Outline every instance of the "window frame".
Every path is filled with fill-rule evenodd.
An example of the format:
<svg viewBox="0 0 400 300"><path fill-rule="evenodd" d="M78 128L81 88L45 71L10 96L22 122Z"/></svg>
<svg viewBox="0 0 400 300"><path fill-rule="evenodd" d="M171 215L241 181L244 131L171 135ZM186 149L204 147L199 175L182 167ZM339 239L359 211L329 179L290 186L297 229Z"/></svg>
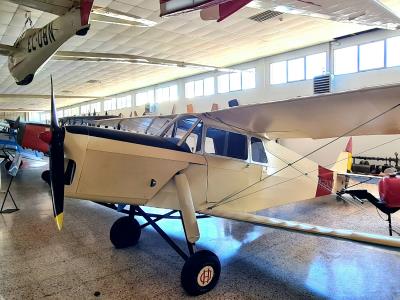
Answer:
<svg viewBox="0 0 400 300"><path fill-rule="evenodd" d="M246 134L236 131L232 130L228 130L217 126L213 126L209 125L203 123L203 129L202 144L201 149L202 147L202 154L214 157L233 160L244 163L250 163L250 156L251 156L249 152L249 144L248 140L249 136ZM247 149L247 159L245 160L228 156L225 156L206 152L205 149L205 144L207 136L207 132L209 128L215 129L223 131L242 135L246 137Z"/></svg>

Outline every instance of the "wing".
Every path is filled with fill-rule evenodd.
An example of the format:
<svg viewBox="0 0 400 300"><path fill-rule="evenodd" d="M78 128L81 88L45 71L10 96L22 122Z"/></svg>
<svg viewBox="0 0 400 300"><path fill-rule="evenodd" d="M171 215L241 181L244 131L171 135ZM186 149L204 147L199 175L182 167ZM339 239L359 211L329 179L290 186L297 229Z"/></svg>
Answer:
<svg viewBox="0 0 400 300"><path fill-rule="evenodd" d="M151 27L156 25L157 23L153 21L142 18L132 14L126 13L112 9L108 8L94 7L92 11L90 16L90 20L93 21L123 25L128 26L147 27Z"/></svg>
<svg viewBox="0 0 400 300"><path fill-rule="evenodd" d="M105 126L113 128L118 128L139 133L149 134L153 135L158 133L160 130L174 119L175 115L167 115L165 116L145 116L141 117L119 118L113 118L105 120L96 121L96 125L101 126Z"/></svg>
<svg viewBox="0 0 400 300"><path fill-rule="evenodd" d="M400 85L392 85L345 92L302 97L281 101L242 106L206 113L203 114L215 120L243 130L271 138L312 138L317 139L344 136L373 135L386 134L400 134L400 128Z"/></svg>
<svg viewBox="0 0 400 300"><path fill-rule="evenodd" d="M128 26L149 27L156 25L157 23L134 15L132 14L108 8L94 7L91 12L90 17L92 21L102 22ZM80 0L8 0L11 2L56 15L63 15L67 12L73 7L80 7Z"/></svg>
<svg viewBox="0 0 400 300"><path fill-rule="evenodd" d="M400 239L381 235L359 232L351 230L336 229L292 221L289 221L247 213L241 212L235 212L227 210L215 209L201 210L200 213L212 216L233 220L240 221L260 226L281 229L308 234L331 237L364 243L384 246L393 248L400 249Z"/></svg>
<svg viewBox="0 0 400 300"><path fill-rule="evenodd" d="M234 13L241 8L247 5L265 10L272 10L284 13L308 16L341 22L349 22L376 27L388 29L396 29L400 28L400 19L378 0L360 0L338 1L316 0L218 0L200 0L196 1L190 0L160 0L160 6L161 16L178 14L196 10L201 10L201 17L205 20L214 20L221 21Z"/></svg>
<svg viewBox="0 0 400 300"><path fill-rule="evenodd" d="M239 72L236 69L222 68L214 66L204 65L171 60L148 57L135 55L125 54L97 53L93 52L83 52L63 51L59 51L51 58L57 60L71 60L80 61L103 62L126 63L131 64L154 65L168 67L172 67L191 68L206 71L236 72Z"/></svg>
<svg viewBox="0 0 400 300"><path fill-rule="evenodd" d="M12 46L3 44L0 44L0 55L4 56L8 56L12 54L16 49Z"/></svg>
<svg viewBox="0 0 400 300"><path fill-rule="evenodd" d="M11 2L28 7L49 13L57 15L63 15L67 12L73 7L75 6L79 6L80 1L76 0L8 0Z"/></svg>
<svg viewBox="0 0 400 300"><path fill-rule="evenodd" d="M272 2L273 6L273 10L285 13L301 15L326 19L341 22L347 22L387 29L395 30L400 28L400 19L391 11L378 0L360 0L338 1L314 0L310 1L302 0L274 0L264 2ZM256 1L259 3L265 1Z"/></svg>

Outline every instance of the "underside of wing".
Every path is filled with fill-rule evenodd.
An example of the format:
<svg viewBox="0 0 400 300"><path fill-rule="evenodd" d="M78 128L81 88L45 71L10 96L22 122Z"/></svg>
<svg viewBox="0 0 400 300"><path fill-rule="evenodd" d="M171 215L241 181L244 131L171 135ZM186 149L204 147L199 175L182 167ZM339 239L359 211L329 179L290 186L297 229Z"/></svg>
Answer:
<svg viewBox="0 0 400 300"><path fill-rule="evenodd" d="M157 23L153 21L142 18L132 14L123 12L108 8L94 7L92 11L90 16L90 20L93 21L108 23L120 25L130 26L143 27L151 27L156 25Z"/></svg>
<svg viewBox="0 0 400 300"><path fill-rule="evenodd" d="M135 55L124 54L100 53L90 52L59 51L51 58L57 60L73 60L78 61L101 62L123 63L130 64L153 65L165 67L172 67L189 68L198 69L206 71L236 72L238 70L232 69L220 68L215 66L211 66L191 63L180 61L169 60Z"/></svg>
<svg viewBox="0 0 400 300"><path fill-rule="evenodd" d="M50 13L57 15L62 15L69 11L72 7L78 5L80 1L76 0L8 0L11 2L31 8Z"/></svg>
<svg viewBox="0 0 400 300"><path fill-rule="evenodd" d="M3 44L0 44L0 55L4 56L8 56L14 52L15 50L16 49L12 46Z"/></svg>
<svg viewBox="0 0 400 300"><path fill-rule="evenodd" d="M383 246L393 248L400 249L400 239L386 236L355 231L351 230L337 229L297 222L262 216L248 213L217 209L199 211L207 215L233 220L240 221L260 226L281 229L308 234L323 236L370 244Z"/></svg>
<svg viewBox="0 0 400 300"><path fill-rule="evenodd" d="M242 106L206 113L207 116L224 124L271 138L312 138L317 139L344 136L400 134L400 85L391 85L338 93L317 95L308 97L303 97L287 100Z"/></svg>
<svg viewBox="0 0 400 300"><path fill-rule="evenodd" d="M391 11L378 0L360 0L338 1L315 0L311 1L293 0L275 0L269 1L257 0L259 1L254 1L253 6L257 6L261 8L266 8L285 13L300 15L302 15L340 22L347 22L387 29L400 29L400 21L399 17Z"/></svg>

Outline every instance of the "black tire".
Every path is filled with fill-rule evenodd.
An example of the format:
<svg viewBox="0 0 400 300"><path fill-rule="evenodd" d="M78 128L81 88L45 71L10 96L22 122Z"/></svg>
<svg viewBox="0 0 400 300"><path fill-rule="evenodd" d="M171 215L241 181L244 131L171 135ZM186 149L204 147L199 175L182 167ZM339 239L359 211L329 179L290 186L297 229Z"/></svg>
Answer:
<svg viewBox="0 0 400 300"><path fill-rule="evenodd" d="M46 182L46 183L50 185L50 170L46 170L42 172L41 176L42 180Z"/></svg>
<svg viewBox="0 0 400 300"><path fill-rule="evenodd" d="M213 252L206 250L202 250L197 252L188 258L183 267L181 274L181 282L182 286L186 292L190 295L194 296L203 294L208 292L213 289L216 285L219 279L221 270L221 266L220 262L218 258Z"/></svg>
<svg viewBox="0 0 400 300"><path fill-rule="evenodd" d="M119 249L129 247L137 244L141 234L141 228L139 223L136 219L125 216L127 217L122 217L116 221L114 223L111 228L110 233L110 239L115 248Z"/></svg>

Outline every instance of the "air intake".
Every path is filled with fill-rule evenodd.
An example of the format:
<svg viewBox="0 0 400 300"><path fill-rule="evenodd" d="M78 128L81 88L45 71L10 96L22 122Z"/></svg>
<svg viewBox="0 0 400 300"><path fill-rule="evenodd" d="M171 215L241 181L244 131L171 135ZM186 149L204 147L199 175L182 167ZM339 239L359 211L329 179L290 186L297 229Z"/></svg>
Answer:
<svg viewBox="0 0 400 300"><path fill-rule="evenodd" d="M330 74L325 74L327 75L323 75L314 77L313 82L314 94L318 94L329 93L331 92L331 78L332 78Z"/></svg>
<svg viewBox="0 0 400 300"><path fill-rule="evenodd" d="M254 15L250 17L249 18L249 19L260 23L274 18L283 14L283 13L275 11L268 10L261 13Z"/></svg>

